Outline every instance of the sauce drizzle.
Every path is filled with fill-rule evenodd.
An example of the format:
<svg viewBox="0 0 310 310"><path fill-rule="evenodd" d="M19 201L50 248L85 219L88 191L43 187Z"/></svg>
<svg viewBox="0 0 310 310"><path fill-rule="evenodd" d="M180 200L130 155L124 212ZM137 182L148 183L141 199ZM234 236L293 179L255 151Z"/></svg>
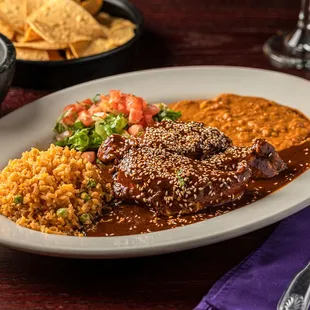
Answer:
<svg viewBox="0 0 310 310"><path fill-rule="evenodd" d="M279 152L279 154L287 165L287 169L283 171L277 176L270 179L254 180L250 181L246 192L241 199L218 207L211 207L199 213L188 215L164 217L159 216L142 206L138 205L121 204L115 207L113 212L103 217L96 227L85 234L88 236L96 237L109 236L118 236L140 234L164 230L187 225L206 220L218 216L247 205L253 202L263 198L281 188L292 181L304 172L310 168L310 140L299 145L290 147Z"/></svg>

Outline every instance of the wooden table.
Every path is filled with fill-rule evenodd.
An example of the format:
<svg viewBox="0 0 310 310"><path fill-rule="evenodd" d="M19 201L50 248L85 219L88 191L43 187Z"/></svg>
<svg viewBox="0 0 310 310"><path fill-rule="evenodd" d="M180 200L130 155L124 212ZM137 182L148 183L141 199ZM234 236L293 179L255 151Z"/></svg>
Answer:
<svg viewBox="0 0 310 310"><path fill-rule="evenodd" d="M97 260L73 260L57 258L42 257L1 248L0 255L0 309L121 309L192 309L215 282L218 278L263 243L277 225L273 225L241 237L214 245L184 252L156 257L111 261ZM262 46L269 36L279 29L288 30L294 28L299 8L299 1L295 0L132 0L144 14L147 31L141 43L141 53L132 66L131 70L168 66L193 65L236 65L272 69L262 52ZM6 99L4 110L8 112L42 95L44 93L14 88ZM305 72L288 71L308 79L309 74Z"/></svg>

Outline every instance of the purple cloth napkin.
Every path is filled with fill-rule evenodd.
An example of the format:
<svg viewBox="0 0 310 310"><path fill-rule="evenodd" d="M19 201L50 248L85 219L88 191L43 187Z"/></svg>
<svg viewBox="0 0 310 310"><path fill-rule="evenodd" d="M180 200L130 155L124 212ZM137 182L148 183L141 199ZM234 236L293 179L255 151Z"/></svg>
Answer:
<svg viewBox="0 0 310 310"><path fill-rule="evenodd" d="M278 302L284 291L297 273L306 266L310 259L310 206L296 214L282 221L263 245L255 252L248 256L245 260L235 267L220 279L211 289L194 310L275 310Z"/></svg>

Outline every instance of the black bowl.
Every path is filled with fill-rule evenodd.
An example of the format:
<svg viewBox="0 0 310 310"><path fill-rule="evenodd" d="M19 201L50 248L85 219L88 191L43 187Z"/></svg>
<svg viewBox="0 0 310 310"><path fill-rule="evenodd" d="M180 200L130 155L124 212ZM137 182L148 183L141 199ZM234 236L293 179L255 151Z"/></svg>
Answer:
<svg viewBox="0 0 310 310"><path fill-rule="evenodd" d="M96 55L78 59L58 61L34 61L16 60L16 71L13 82L13 85L19 86L27 88L53 90L61 89L70 86L98 78L115 74L123 71L132 60L137 46L137 43L142 33L143 22L143 18L141 14L135 6L126 0L105 0L103 4L102 11L109 13L113 16L122 17L130 20L138 26L135 32L135 37L125 44L113 50Z"/></svg>
<svg viewBox="0 0 310 310"><path fill-rule="evenodd" d="M15 49L11 41L1 34L0 35L0 105L6 96L14 75L15 67L16 56Z"/></svg>

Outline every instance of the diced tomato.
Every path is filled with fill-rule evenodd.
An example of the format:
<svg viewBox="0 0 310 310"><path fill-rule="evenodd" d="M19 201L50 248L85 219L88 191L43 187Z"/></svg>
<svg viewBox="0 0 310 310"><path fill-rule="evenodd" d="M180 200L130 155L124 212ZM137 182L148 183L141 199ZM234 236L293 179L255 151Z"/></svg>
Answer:
<svg viewBox="0 0 310 310"><path fill-rule="evenodd" d="M159 114L160 108L155 105L148 105L146 101L143 98L135 96L132 94L126 94L122 93L118 90L111 90L108 95L100 95L100 99L99 102L95 103L89 98L75 104L69 105L64 109L65 113L63 119L63 123L69 126L73 125L77 118L87 127L92 126L96 117L106 118L108 112L116 115L120 113L124 114L125 116L129 118L129 125L139 125L131 128L131 132L140 132L144 127L154 125L153 115Z"/></svg>
<svg viewBox="0 0 310 310"><path fill-rule="evenodd" d="M72 111L76 112L77 109L76 108L75 104L69 104L71 105L67 105L63 110L64 112L68 111Z"/></svg>
<svg viewBox="0 0 310 310"><path fill-rule="evenodd" d="M119 103L117 107L118 112L125 114L123 115L128 115L129 111L127 109L126 104L122 103Z"/></svg>
<svg viewBox="0 0 310 310"><path fill-rule="evenodd" d="M63 118L62 120L63 124L67 125L68 126L72 126L74 124L75 120L75 118L71 115L68 116Z"/></svg>
<svg viewBox="0 0 310 310"><path fill-rule="evenodd" d="M145 114L144 117L144 121L145 119L146 126L153 126L154 124L153 116L150 114Z"/></svg>
<svg viewBox="0 0 310 310"><path fill-rule="evenodd" d="M95 152L91 151L89 152L85 152L80 156L83 158L87 160L88 162L93 163L95 162L96 158Z"/></svg>
<svg viewBox="0 0 310 310"><path fill-rule="evenodd" d="M78 118L86 127L88 127L92 125L94 121L93 120L91 115L86 111L83 111L79 113Z"/></svg>
<svg viewBox="0 0 310 310"><path fill-rule="evenodd" d="M75 105L71 105L66 107L65 108L65 112L62 121L65 125L69 126L73 125L77 117L77 113L76 110Z"/></svg>
<svg viewBox="0 0 310 310"><path fill-rule="evenodd" d="M110 90L109 95L110 99L114 101L118 101L121 98L122 94L119 90Z"/></svg>
<svg viewBox="0 0 310 310"><path fill-rule="evenodd" d="M102 112L97 112L96 114L95 112L93 116L99 117L103 119L106 118L107 114L108 113Z"/></svg>
<svg viewBox="0 0 310 310"><path fill-rule="evenodd" d="M141 110L131 109L129 113L129 123L132 124L138 124L141 120L143 117L143 111Z"/></svg>
<svg viewBox="0 0 310 310"><path fill-rule="evenodd" d="M88 110L87 112L91 115L96 114L94 113L102 112L101 108L98 106L94 104L88 109Z"/></svg>
<svg viewBox="0 0 310 310"><path fill-rule="evenodd" d="M140 97L131 96L129 95L126 100L127 108L129 110L133 109L138 110L142 110L143 108L143 102L144 100Z"/></svg>
<svg viewBox="0 0 310 310"><path fill-rule="evenodd" d="M143 126L139 125L133 125L129 127L128 130L129 134L135 136L137 136L139 133L144 131L144 130Z"/></svg>
<svg viewBox="0 0 310 310"><path fill-rule="evenodd" d="M144 118L137 124L140 125L144 128L146 127L146 124Z"/></svg>
<svg viewBox="0 0 310 310"><path fill-rule="evenodd" d="M83 104L77 103L75 105L76 112L78 113L86 109L85 106L81 105Z"/></svg>
<svg viewBox="0 0 310 310"><path fill-rule="evenodd" d="M88 99L85 99L81 102L79 103L82 104L82 105L87 107L88 105L88 107L92 105L93 103L93 102L90 98L86 98Z"/></svg>
<svg viewBox="0 0 310 310"><path fill-rule="evenodd" d="M150 104L144 109L144 113L147 114L149 114L153 116L159 113L160 109L155 105Z"/></svg>
<svg viewBox="0 0 310 310"><path fill-rule="evenodd" d="M103 112L108 112L109 108L108 106L108 102L107 101L103 101L99 103L99 106Z"/></svg>
<svg viewBox="0 0 310 310"><path fill-rule="evenodd" d="M122 101L122 93L120 91L116 90L111 90L109 93L109 95L108 108L115 111L118 111L117 106L118 108L118 104Z"/></svg>
<svg viewBox="0 0 310 310"><path fill-rule="evenodd" d="M110 98L106 95L102 94L100 96L101 101L108 101L109 99Z"/></svg>

